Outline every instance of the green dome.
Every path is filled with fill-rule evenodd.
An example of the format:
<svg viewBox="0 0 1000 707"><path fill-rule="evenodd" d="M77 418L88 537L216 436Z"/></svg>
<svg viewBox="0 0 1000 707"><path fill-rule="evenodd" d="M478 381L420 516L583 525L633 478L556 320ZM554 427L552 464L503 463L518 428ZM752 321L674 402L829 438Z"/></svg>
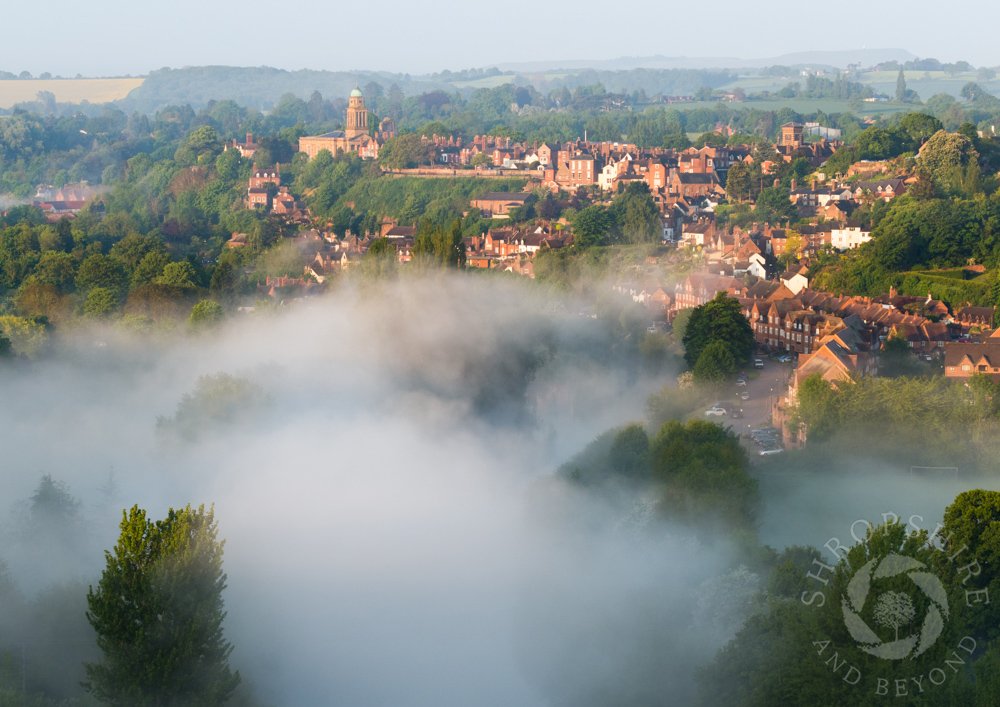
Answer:
<svg viewBox="0 0 1000 707"><path fill-rule="evenodd" d="M351 91L350 96L353 97L363 97L363 95L360 89L356 87L356 88Z"/></svg>

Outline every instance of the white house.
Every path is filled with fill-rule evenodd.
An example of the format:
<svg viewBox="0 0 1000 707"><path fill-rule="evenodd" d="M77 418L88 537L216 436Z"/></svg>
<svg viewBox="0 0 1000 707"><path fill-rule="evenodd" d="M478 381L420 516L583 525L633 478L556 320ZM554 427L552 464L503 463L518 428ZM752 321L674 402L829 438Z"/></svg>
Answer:
<svg viewBox="0 0 1000 707"><path fill-rule="evenodd" d="M868 231L864 231L859 227L846 227L848 228L833 229L831 232L831 246L837 249L842 250L854 249L866 242L871 240L871 233Z"/></svg>
<svg viewBox="0 0 1000 707"><path fill-rule="evenodd" d="M787 271L780 276L780 280L783 285L795 295L799 294L803 290L808 287L809 280L806 276L807 268L801 268L796 271Z"/></svg>

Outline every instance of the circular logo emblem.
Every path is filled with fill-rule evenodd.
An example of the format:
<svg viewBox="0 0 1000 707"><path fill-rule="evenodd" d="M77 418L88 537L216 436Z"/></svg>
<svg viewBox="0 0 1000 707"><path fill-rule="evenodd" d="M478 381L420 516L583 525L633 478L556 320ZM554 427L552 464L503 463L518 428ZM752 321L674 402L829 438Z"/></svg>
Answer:
<svg viewBox="0 0 1000 707"><path fill-rule="evenodd" d="M889 553L884 559L872 559L856 573L848 584L846 597L841 601L845 625L862 650L879 658L898 660L919 656L934 644L942 632L949 610L946 592L940 580L928 571L924 564L912 558ZM897 591L886 591L876 596L872 615L875 623L883 628L894 632L893 640L882 640L860 615L869 599L872 581L889 578L904 574L929 601L928 609L917 631L900 637L900 632L915 623L916 611L911 595Z"/></svg>

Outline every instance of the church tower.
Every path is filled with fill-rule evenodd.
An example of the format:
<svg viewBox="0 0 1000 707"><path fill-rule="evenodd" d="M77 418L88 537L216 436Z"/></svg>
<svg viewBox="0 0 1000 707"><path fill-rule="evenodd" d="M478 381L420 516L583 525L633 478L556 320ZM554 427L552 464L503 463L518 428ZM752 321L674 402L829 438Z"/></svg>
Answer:
<svg viewBox="0 0 1000 707"><path fill-rule="evenodd" d="M368 112L365 106L363 95L359 88L355 88L350 94L346 117L346 124L345 135L348 140L364 135L368 134Z"/></svg>

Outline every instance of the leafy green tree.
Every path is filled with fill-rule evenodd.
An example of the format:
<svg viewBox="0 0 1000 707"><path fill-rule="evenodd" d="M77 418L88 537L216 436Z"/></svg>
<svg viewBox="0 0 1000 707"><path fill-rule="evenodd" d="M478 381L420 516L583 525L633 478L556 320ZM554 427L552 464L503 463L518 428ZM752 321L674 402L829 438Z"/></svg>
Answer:
<svg viewBox="0 0 1000 707"><path fill-rule="evenodd" d="M175 153L175 161L183 165L191 165L197 163L213 163L217 154L221 152L221 142L215 129L207 125L203 125L194 129L186 138Z"/></svg>
<svg viewBox="0 0 1000 707"><path fill-rule="evenodd" d="M650 446L651 471L654 479L662 484L662 508L676 518L702 524L709 520L744 529L752 527L759 502L756 483L748 474L749 465L746 454L737 436L716 424L696 419L684 424L675 420L664 424Z"/></svg>
<svg viewBox="0 0 1000 707"><path fill-rule="evenodd" d="M788 190L781 187L770 187L762 190L757 197L754 213L758 220L773 223L784 223L796 219L797 215L795 205L791 203Z"/></svg>
<svg viewBox="0 0 1000 707"><path fill-rule="evenodd" d="M898 102L904 102L907 97L907 86L903 70L900 70L897 77L895 93L895 100Z"/></svg>
<svg viewBox="0 0 1000 707"><path fill-rule="evenodd" d="M361 263L361 271L367 278L378 280L395 274L398 269L398 254L396 249L387 238L376 238L371 243Z"/></svg>
<svg viewBox="0 0 1000 707"><path fill-rule="evenodd" d="M143 235L132 233L127 235L112 246L109 255L121 262L130 273L134 272L146 256L152 253L166 254L166 249L162 240L153 235Z"/></svg>
<svg viewBox="0 0 1000 707"><path fill-rule="evenodd" d="M192 328L199 329L209 328L220 322L224 317L224 312L222 307L219 303L209 299L203 299L196 303L192 309L189 318L189 323Z"/></svg>
<svg viewBox="0 0 1000 707"><path fill-rule="evenodd" d="M78 289L85 294L95 287L103 287L113 292L120 297L125 293L128 287L128 276L124 267L114 258L101 254L95 254L89 256L81 263L76 276L76 284Z"/></svg>
<svg viewBox="0 0 1000 707"><path fill-rule="evenodd" d="M739 301L720 291L712 300L694 309L691 314L682 340L685 350L685 359L689 366L695 366L706 347L713 342L721 342L730 352L737 365L748 360L753 350L753 332L746 318L741 311Z"/></svg>
<svg viewBox="0 0 1000 707"><path fill-rule="evenodd" d="M574 244L584 247L599 245L607 245L616 239L614 232L615 220L607 208L596 204L587 207L577 212L572 221L574 240Z"/></svg>
<svg viewBox="0 0 1000 707"><path fill-rule="evenodd" d="M979 184L969 184L970 180L978 183L979 155L973 139L960 133L951 133L940 130L927 140L920 152L919 159L921 168L926 169L937 190L944 195L962 194L971 195Z"/></svg>
<svg viewBox="0 0 1000 707"><path fill-rule="evenodd" d="M163 274L165 268L170 262L169 256L164 252L158 250L147 252L138 263L132 272L130 280L130 289L134 289L153 282Z"/></svg>
<svg viewBox="0 0 1000 707"><path fill-rule="evenodd" d="M235 255L227 257L225 252L219 259L211 274L210 285L211 291L226 296L230 296L236 293L240 287L241 277L238 260Z"/></svg>
<svg viewBox="0 0 1000 707"><path fill-rule="evenodd" d="M933 135L943 128L942 123L936 117L922 113L907 113L899 120L899 128L905 132L913 143L916 150Z"/></svg>
<svg viewBox="0 0 1000 707"><path fill-rule="evenodd" d="M193 266L190 262L184 261L170 262L164 267L161 275L154 279L154 284L170 286L180 288L191 289L196 287L197 274Z"/></svg>
<svg viewBox="0 0 1000 707"><path fill-rule="evenodd" d="M60 294L71 292L75 284L76 259L69 253L54 250L50 250L42 253L33 273L33 277L39 283L53 286Z"/></svg>
<svg viewBox="0 0 1000 707"><path fill-rule="evenodd" d="M718 340L713 340L705 346L698 358L693 369L694 378L699 382L712 383L721 383L734 374L737 368L737 362L730 347L725 342Z"/></svg>
<svg viewBox="0 0 1000 707"><path fill-rule="evenodd" d="M96 632L103 661L86 665L87 681L84 686L98 699L109 704L141 707L222 705L232 694L240 680L239 673L231 672L228 661L232 648L223 635L224 612L222 594L227 582L222 567L223 541L219 540L213 509L197 508L170 509L165 519L152 522L140 507L134 506L122 516L120 537L112 552L105 553L106 567L97 586L89 588L87 617Z"/></svg>
<svg viewBox="0 0 1000 707"><path fill-rule="evenodd" d="M919 365L912 353L907 341L902 336L891 336L885 342L881 353L882 375L895 376L913 375L919 372Z"/></svg>
<svg viewBox="0 0 1000 707"><path fill-rule="evenodd" d="M631 243L652 243L659 242L662 238L662 224L659 212L644 182L640 187L636 189L631 187L623 194L617 196L612 205L611 210L618 224L618 229L623 235L625 241Z"/></svg>
<svg viewBox="0 0 1000 707"><path fill-rule="evenodd" d="M647 477L649 473L649 438L644 428L638 424L632 424L622 429L616 433L608 454L608 460L613 471L622 476L635 479Z"/></svg>
<svg viewBox="0 0 1000 707"><path fill-rule="evenodd" d="M430 148L418 133L405 133L388 140L379 151L379 163L384 167L391 169L413 168L419 165L428 163L430 158Z"/></svg>
<svg viewBox="0 0 1000 707"><path fill-rule="evenodd" d="M104 318L109 316L115 312L119 305L119 299L115 292L108 288L98 286L90 289L87 294L83 307L84 314L89 317L96 318Z"/></svg>
<svg viewBox="0 0 1000 707"><path fill-rule="evenodd" d="M727 173L725 188L728 196L732 199L739 201L752 200L759 192L760 178L759 168L755 165L739 161L731 165Z"/></svg>

